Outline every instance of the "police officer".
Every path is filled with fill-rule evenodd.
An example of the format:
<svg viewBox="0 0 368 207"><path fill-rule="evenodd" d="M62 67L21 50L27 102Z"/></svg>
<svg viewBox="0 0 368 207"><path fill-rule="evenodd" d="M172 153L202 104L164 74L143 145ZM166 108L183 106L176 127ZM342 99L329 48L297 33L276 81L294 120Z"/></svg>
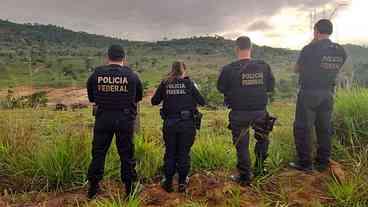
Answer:
<svg viewBox="0 0 368 207"><path fill-rule="evenodd" d="M266 106L268 102L268 93L273 91L275 83L274 77L269 65L263 61L251 59L251 40L247 37L243 36L236 39L236 52L239 60L228 65L224 66L219 77L217 85L218 90L223 94L228 105L231 110L229 117L230 124L229 128L232 130L233 142L236 147L238 161L237 166L239 173L236 177L234 174L231 178L243 186L249 185L252 177L251 168L251 162L249 152L249 130L250 126L255 126L255 123L261 123L265 121L267 117ZM262 168L261 172L263 172L263 164L267 156L268 146L269 145L268 134L263 131L256 130L255 137L257 141L255 148L256 160L256 170Z"/></svg>
<svg viewBox="0 0 368 207"><path fill-rule="evenodd" d="M205 106L205 101L197 89L194 83L186 74L186 65L182 62L173 62L172 70L164 80L162 81L151 100L152 105L158 105L163 101L163 105L161 111L161 115L164 120L163 133L163 137L165 144L164 169L164 178L161 184L164 190L168 192L173 192L173 178L177 170L179 177L178 185L179 183L178 192L185 192L188 182L188 174L190 170L190 158L189 154L195 138L196 132L196 123L197 105Z"/></svg>
<svg viewBox="0 0 368 207"><path fill-rule="evenodd" d="M94 134L92 146L92 160L87 175L89 183L88 197L92 198L99 192L99 182L103 177L105 160L107 152L111 144L114 134L116 138L116 143L121 162L121 178L125 185L125 189L128 196L131 192L137 179L134 156L133 132L134 124L137 112L137 103L142 100L143 91L142 90L142 84L138 76L128 67L124 65L126 61L124 49L119 45L112 45L108 50L107 65L96 68L94 72L89 78L87 84L88 95L89 101L97 105L97 110L95 116L95 121Z"/></svg>
<svg viewBox="0 0 368 207"><path fill-rule="evenodd" d="M314 38L313 42L304 47L300 54L295 70L300 74L300 90L298 95L294 126L294 135L298 161L290 163L290 166L299 170L308 171L312 170L313 162L311 156L311 128L315 126L318 144L316 161L315 165L317 169L322 171L328 168L331 151L331 134L332 136L331 116L333 108L333 102L334 90L336 78L339 72L346 60L347 56L343 47L336 43L332 42L329 38L333 31L333 25L330 20L322 19L315 24L314 29Z"/></svg>

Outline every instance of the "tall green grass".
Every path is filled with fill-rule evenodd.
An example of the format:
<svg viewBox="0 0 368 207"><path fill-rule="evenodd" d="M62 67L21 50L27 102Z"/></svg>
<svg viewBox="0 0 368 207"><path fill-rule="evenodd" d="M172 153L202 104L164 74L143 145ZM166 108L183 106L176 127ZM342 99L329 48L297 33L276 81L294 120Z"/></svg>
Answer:
<svg viewBox="0 0 368 207"><path fill-rule="evenodd" d="M334 124L339 142L335 144L334 151L334 157L338 157L339 160L343 160L350 173L346 180L342 182L335 179L331 180L328 185L329 194L336 200L336 206L354 206L352 207L368 206L368 150L366 147L368 143L368 89L356 88L351 90L344 90L338 91L336 99L334 115Z"/></svg>
<svg viewBox="0 0 368 207"><path fill-rule="evenodd" d="M339 207L352 206L365 206L362 204L368 205L368 190L366 185L364 185L365 180L361 178L363 177L352 177L344 183L341 183L335 179L329 183L328 184L328 190L330 195L334 198L336 203L335 206Z"/></svg>
<svg viewBox="0 0 368 207"><path fill-rule="evenodd" d="M192 161L193 169L198 170L211 170L218 169L229 170L235 166L236 160L235 151L231 141L231 137L213 137L210 135L205 136L198 136L194 146L192 150Z"/></svg>
<svg viewBox="0 0 368 207"><path fill-rule="evenodd" d="M44 109L35 111L23 109L19 110L0 110L0 176L8 176L14 179L14 182L23 182L30 181L35 184L24 190L37 190L44 189L49 190L62 189L81 184L85 182L85 175L90 161L93 119L88 109L78 112L57 112ZM368 180L368 150L362 146L367 140L368 94L366 89L355 89L351 91L339 91L336 100L334 116L334 123L339 140L344 140L345 145L338 142L334 145L333 159L342 160L351 175L356 179L350 180L346 183L339 183L333 180L329 182L328 194L336 200L337 205L364 206L364 200L367 196L366 192ZM191 154L193 171L210 170L231 171L235 169L236 161L235 149L232 142L231 134L227 128L227 111L222 110L216 111L203 110L204 118L203 128L198 133ZM162 125L157 108L142 106L142 125L140 133L135 137L135 145L137 164L137 170L140 178L145 182L151 182L161 171L164 148L161 129ZM288 161L294 158L295 151L293 142L292 127L294 110L295 106L292 104L274 103L270 109L279 119L270 137L271 142L267 164L272 174L284 166ZM105 179L111 179L120 180L120 160L114 143L106 159ZM127 202L118 198L114 198L101 201L97 206L125 206ZM250 150L253 161L254 157L253 149L255 141L252 137ZM237 204L237 191L234 191L232 204ZM193 203L188 205L205 207L206 203ZM138 206L140 201L134 200L128 206ZM267 181L267 175L257 184L261 185ZM265 195L266 204L271 199ZM272 200L272 204L278 202ZM279 202L280 206L285 202ZM19 180L15 178L23 178Z"/></svg>
<svg viewBox="0 0 368 207"><path fill-rule="evenodd" d="M43 178L48 182L46 187L59 188L71 184L75 185L79 185L85 182L87 168L90 161L89 148L89 143L86 139L75 137L60 137L53 140L51 144L46 145L42 145L37 152L34 160L33 161L34 174L38 177Z"/></svg>
<svg viewBox="0 0 368 207"><path fill-rule="evenodd" d="M336 134L339 138L341 140L353 146L357 146L363 144L368 144L368 89L356 88L351 90L342 90L338 91L335 104L334 119L334 125L336 129Z"/></svg>

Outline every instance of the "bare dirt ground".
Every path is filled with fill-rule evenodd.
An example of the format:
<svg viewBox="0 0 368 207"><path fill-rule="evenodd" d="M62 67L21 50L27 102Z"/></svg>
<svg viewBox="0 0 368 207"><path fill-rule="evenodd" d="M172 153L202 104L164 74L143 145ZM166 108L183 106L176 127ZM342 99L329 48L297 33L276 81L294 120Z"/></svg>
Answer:
<svg viewBox="0 0 368 207"><path fill-rule="evenodd" d="M57 104L62 104L68 106L76 104L88 105L89 103L87 95L87 91L86 88L77 87L55 88L46 87L38 88L34 88L26 86L18 86L20 87L13 88L14 94L12 94L16 97L27 96L32 94L36 92L40 92L42 91L46 92L48 99L48 106L54 106ZM154 93L155 89L150 89L146 91L145 96L143 100L144 103L150 103L150 100ZM8 93L8 89L2 89L0 92L0 98L6 97Z"/></svg>
<svg viewBox="0 0 368 207"><path fill-rule="evenodd" d="M336 175L336 172L340 173L344 172L339 164L334 162L332 165L332 170L323 173L315 172L309 174L290 169L284 169L269 178L264 182L255 183L250 187L241 187L229 180L227 173L217 172L212 173L208 172L197 173L191 176L190 185L187 194L173 193L167 193L161 189L158 181L150 184L146 184L140 195L142 206L149 207L173 207L192 202L206 202L208 206L214 207L219 206L229 206L231 202L235 202L242 207L256 207L262 205L261 200L266 197L275 205L286 203L290 206L314 206L317 201L323 204L328 204L333 205L334 201L327 193L327 186L326 182L331 178L332 171L337 177L346 175L342 174ZM47 193L33 192L14 195L5 193L0 199L0 206L23 207L52 207L75 206L95 205L93 201L88 201L85 196L87 190L85 186L78 188L69 190L62 192L51 192ZM102 191L97 200L109 199L123 195L121 183L117 182L104 181L102 185ZM344 179L344 177L339 178Z"/></svg>
<svg viewBox="0 0 368 207"><path fill-rule="evenodd" d="M30 95L36 92L38 92L43 91L47 93L47 95L49 102L48 104L52 106L55 105L59 103L64 104L68 106L74 104L80 103L81 104L88 104L87 90L84 88L75 87L57 88L44 87L40 88L34 88L25 86L21 86L19 87L14 88L11 90L15 92L14 93L13 95L17 97ZM8 90L4 89L0 91L0 98L4 97L8 94Z"/></svg>

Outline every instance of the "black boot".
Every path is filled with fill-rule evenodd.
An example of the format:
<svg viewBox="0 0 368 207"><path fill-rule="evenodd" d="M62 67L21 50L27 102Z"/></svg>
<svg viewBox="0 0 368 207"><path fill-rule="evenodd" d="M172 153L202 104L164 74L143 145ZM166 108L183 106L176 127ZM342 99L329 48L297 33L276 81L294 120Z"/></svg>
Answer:
<svg viewBox="0 0 368 207"><path fill-rule="evenodd" d="M99 183L97 182L89 182L89 186L87 196L88 199L94 199L99 192L100 190Z"/></svg>
<svg viewBox="0 0 368 207"><path fill-rule="evenodd" d="M166 192L170 193L174 191L173 188L172 179L164 178L163 178L160 184L161 184L161 186Z"/></svg>
<svg viewBox="0 0 368 207"><path fill-rule="evenodd" d="M315 169L320 172L324 172L328 170L329 168L330 163L329 159L325 160L327 159L322 159L316 158L314 165Z"/></svg>
<svg viewBox="0 0 368 207"><path fill-rule="evenodd" d="M297 170L306 172L307 173L311 173L313 170L313 166L311 165L303 164L299 162L291 162L289 163L289 167L290 167Z"/></svg>
<svg viewBox="0 0 368 207"><path fill-rule="evenodd" d="M237 183L241 186L243 187L247 187L250 186L251 182L251 178L250 177L252 176L240 175L232 175L231 174L230 179L233 181Z"/></svg>
<svg viewBox="0 0 368 207"><path fill-rule="evenodd" d="M187 175L184 179L180 178L179 179L178 192L182 193L186 193L187 188L189 184L189 178Z"/></svg>

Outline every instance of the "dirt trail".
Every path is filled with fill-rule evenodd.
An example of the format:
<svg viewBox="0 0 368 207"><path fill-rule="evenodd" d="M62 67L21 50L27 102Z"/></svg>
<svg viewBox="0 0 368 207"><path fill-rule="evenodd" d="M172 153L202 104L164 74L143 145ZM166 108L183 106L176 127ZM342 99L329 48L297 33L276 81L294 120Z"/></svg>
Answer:
<svg viewBox="0 0 368 207"><path fill-rule="evenodd" d="M44 91L48 94L47 95L49 101L48 105L55 105L59 103L65 104L66 105L70 105L78 103L84 104L88 104L88 101L87 92L85 88L76 87L56 88L45 87L39 88L35 88L24 86L20 86L15 88L11 89L14 93L13 95L17 97L30 95L36 92ZM0 98L1 98L5 97L8 93L8 89L2 89L4 90L0 90Z"/></svg>
<svg viewBox="0 0 368 207"><path fill-rule="evenodd" d="M266 197L270 200L281 204L286 203L290 206L314 206L318 201L322 204L334 204L334 199L327 195L327 182L331 177L331 172L327 172L323 173L315 172L309 174L290 169L285 169L270 177L263 183L253 184L252 187L240 187L236 184L230 181L227 174L220 172L211 173L207 172L198 173L191 176L190 185L187 194L173 193L169 194L162 190L158 182L145 185L140 197L142 201L142 206L149 207L175 207L185 203L205 201L210 207L223 206L228 206L231 201L236 202L242 207L256 207L262 205L261 200ZM0 206L29 207L49 207L80 206L89 203L85 197L86 187L81 188L59 193L40 193L34 192L23 195L14 196L6 195L0 196ZM123 195L122 188L119 182L104 181L102 185L102 192L97 199L108 199L119 195ZM343 171L341 166L336 163L333 166L334 170Z"/></svg>

